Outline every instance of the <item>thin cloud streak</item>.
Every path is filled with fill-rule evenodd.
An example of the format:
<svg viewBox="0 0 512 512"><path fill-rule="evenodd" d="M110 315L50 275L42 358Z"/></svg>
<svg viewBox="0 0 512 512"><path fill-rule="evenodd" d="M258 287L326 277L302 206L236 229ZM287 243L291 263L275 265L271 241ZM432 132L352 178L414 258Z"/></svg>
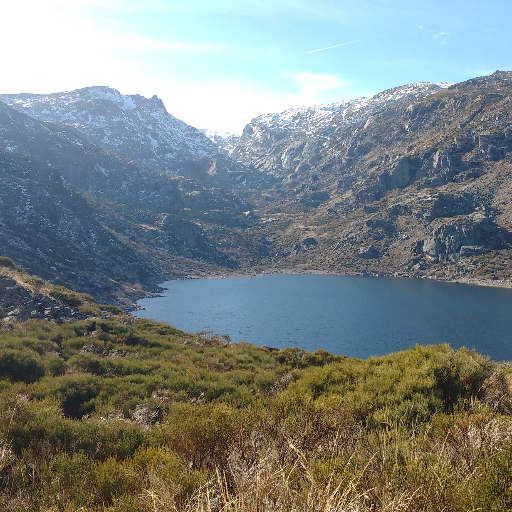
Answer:
<svg viewBox="0 0 512 512"><path fill-rule="evenodd" d="M313 53L329 49L343 46L356 43L358 42L365 41L370 39L372 38L367 38L363 39L350 42L340 44L328 47L310 51L304 53L307 54Z"/></svg>

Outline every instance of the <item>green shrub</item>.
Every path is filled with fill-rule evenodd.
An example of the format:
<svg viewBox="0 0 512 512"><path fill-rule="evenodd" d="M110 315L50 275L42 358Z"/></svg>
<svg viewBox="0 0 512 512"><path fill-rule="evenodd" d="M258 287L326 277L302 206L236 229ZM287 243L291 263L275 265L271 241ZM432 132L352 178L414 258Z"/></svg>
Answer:
<svg viewBox="0 0 512 512"><path fill-rule="evenodd" d="M101 311L105 311L112 314L116 315L120 315L124 314L123 310L116 306L106 304L108 305L98 305L98 307Z"/></svg>
<svg viewBox="0 0 512 512"><path fill-rule="evenodd" d="M68 289L63 286L53 286L50 292L50 296L63 303L73 307L77 307L82 305L86 305L95 304L95 301L93 297L87 294L78 292Z"/></svg>
<svg viewBox="0 0 512 512"><path fill-rule="evenodd" d="M45 370L45 374L47 372L53 376L60 376L65 374L67 367L66 362L58 355L48 357L43 360Z"/></svg>
<svg viewBox="0 0 512 512"><path fill-rule="evenodd" d="M96 466L95 473L96 484L98 489L99 497L98 501L105 505L110 505L115 499L119 499L124 495L137 494L141 492L141 488L143 481L130 464L124 463L113 457L109 457L106 461Z"/></svg>
<svg viewBox="0 0 512 512"><path fill-rule="evenodd" d="M248 415L226 404L210 404L203 406L192 406L184 405L172 407L166 420L169 427L162 430L166 444L186 462L190 468L198 470L212 469L216 467L227 468L230 455L237 448L239 443L249 431L250 424Z"/></svg>
<svg viewBox="0 0 512 512"><path fill-rule="evenodd" d="M437 411L451 411L460 399L476 397L486 377L490 374L492 363L480 355L465 349L454 351L447 345L437 346L417 346L413 349L363 361L347 359L316 368L308 368L302 378L290 385L281 398L284 404L295 396L302 400L306 397L317 399L321 397L334 397L346 410L365 423L375 425L379 424L384 417L406 417L408 421L427 420ZM278 354L280 359L295 366L303 364L300 352L288 349Z"/></svg>
<svg viewBox="0 0 512 512"><path fill-rule="evenodd" d="M473 510L512 510L512 447L508 446L505 450L498 452L493 457L485 456L479 461L479 467L475 468L477 472L477 477L473 479L471 493L465 499L469 502L467 505L471 506Z"/></svg>
<svg viewBox="0 0 512 512"><path fill-rule="evenodd" d="M82 353L69 358L68 364L79 372L91 373L95 375L100 375L100 376L109 374L113 375L115 373L116 365L115 361L109 358L89 353Z"/></svg>
<svg viewBox="0 0 512 512"><path fill-rule="evenodd" d="M30 448L41 449L42 445L49 443L51 447L63 447L68 449L72 446L74 438L74 426L72 421L63 417L59 401L51 397L40 400L18 400L14 407L10 422L6 429L13 450L18 454Z"/></svg>
<svg viewBox="0 0 512 512"><path fill-rule="evenodd" d="M40 287L44 286L46 284L44 280L36 276L32 276L30 277L29 277L25 280L27 284L34 286L39 288Z"/></svg>
<svg viewBox="0 0 512 512"><path fill-rule="evenodd" d="M67 503L72 503L76 508L92 505L95 497L95 463L93 459L82 453L76 453L71 455L65 452L61 452L51 461L50 468L52 480L51 485L51 493L54 503L64 510Z"/></svg>
<svg viewBox="0 0 512 512"><path fill-rule="evenodd" d="M0 256L0 266L1 266L14 269L18 268L18 267L14 262L13 260L9 258L4 256Z"/></svg>
<svg viewBox="0 0 512 512"><path fill-rule="evenodd" d="M217 510L237 507L258 510L413 510L422 512L512 509L512 404L507 364L498 365L469 350L452 350L448 345L426 346L367 360L344 358L319 351L312 353L293 348L273 351L243 343L231 344L220 338L185 334L167 325L122 316L122 321L95 319L60 325L36 319L0 333L0 436L0 510L130 512L178 510Z"/></svg>
<svg viewBox="0 0 512 512"><path fill-rule="evenodd" d="M183 505L185 501L189 498L208 481L208 474L204 471L193 471L173 452L165 447L150 447L146 448L139 448L135 453L132 460L133 467L139 475L146 475L154 482L156 478L166 489L178 506Z"/></svg>
<svg viewBox="0 0 512 512"><path fill-rule="evenodd" d="M43 376L45 372L45 368L43 362L37 353L30 350L17 350L5 348L0 351L0 378L23 381L27 383L35 381Z"/></svg>
<svg viewBox="0 0 512 512"><path fill-rule="evenodd" d="M32 396L38 398L42 398L46 396L51 396L60 400L64 414L69 417L74 418L79 418L95 409L94 399L100 391L101 387L101 383L99 377L88 374L71 374L54 377L50 377L42 379L31 390Z"/></svg>
<svg viewBox="0 0 512 512"><path fill-rule="evenodd" d="M79 312L87 316L95 316L95 317L99 316L101 312L99 308L94 305L87 304L85 305L78 306L78 308Z"/></svg>

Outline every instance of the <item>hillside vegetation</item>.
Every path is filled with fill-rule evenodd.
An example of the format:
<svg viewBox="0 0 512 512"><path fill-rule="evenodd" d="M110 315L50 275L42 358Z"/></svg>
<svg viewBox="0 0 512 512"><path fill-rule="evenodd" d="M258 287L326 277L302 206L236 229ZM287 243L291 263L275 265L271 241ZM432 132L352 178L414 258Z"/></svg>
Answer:
<svg viewBox="0 0 512 512"><path fill-rule="evenodd" d="M509 365L495 363L470 350L452 350L448 345L424 346L378 358L351 359L319 351L311 353L291 348L280 350L230 343L229 336L217 337L209 333L187 334L165 324L135 319L113 309L111 319L90 319L60 325L40 319L7 326L0 334L0 509L6 511L116 511L121 512L208 511L428 511L511 510L512 506L512 405L508 385Z"/></svg>

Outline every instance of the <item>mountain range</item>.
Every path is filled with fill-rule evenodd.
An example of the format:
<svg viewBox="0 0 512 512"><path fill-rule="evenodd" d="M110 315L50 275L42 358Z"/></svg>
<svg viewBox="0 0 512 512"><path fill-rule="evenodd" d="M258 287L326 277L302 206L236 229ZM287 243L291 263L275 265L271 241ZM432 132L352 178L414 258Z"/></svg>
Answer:
<svg viewBox="0 0 512 512"><path fill-rule="evenodd" d="M41 277L125 305L167 277L261 271L312 271L428 277L509 284L512 272L511 243L512 72L499 72L457 84L413 83L366 98L257 116L246 126L241 136L198 130L171 116L157 97L125 96L108 87L90 87L65 93L0 95L0 171L4 185L0 192L0 252Z"/></svg>

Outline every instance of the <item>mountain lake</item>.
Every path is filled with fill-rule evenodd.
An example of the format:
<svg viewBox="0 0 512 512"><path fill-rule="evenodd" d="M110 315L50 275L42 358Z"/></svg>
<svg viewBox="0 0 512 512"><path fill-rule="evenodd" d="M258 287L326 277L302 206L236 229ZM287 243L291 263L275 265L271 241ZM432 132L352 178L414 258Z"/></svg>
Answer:
<svg viewBox="0 0 512 512"><path fill-rule="evenodd" d="M387 278L308 274L304 275L280 274L249 278L200 279L167 281L161 285L166 289L163 297L141 299L138 304L146 309L135 312L135 316L167 322L180 329L189 332L209 331L219 335L228 334L234 343L243 341L275 348L298 347L311 351L324 349L332 353L360 358L382 355L421 344L449 343L453 348L468 347L497 360L512 360L512 289L441 282L425 279Z"/></svg>

